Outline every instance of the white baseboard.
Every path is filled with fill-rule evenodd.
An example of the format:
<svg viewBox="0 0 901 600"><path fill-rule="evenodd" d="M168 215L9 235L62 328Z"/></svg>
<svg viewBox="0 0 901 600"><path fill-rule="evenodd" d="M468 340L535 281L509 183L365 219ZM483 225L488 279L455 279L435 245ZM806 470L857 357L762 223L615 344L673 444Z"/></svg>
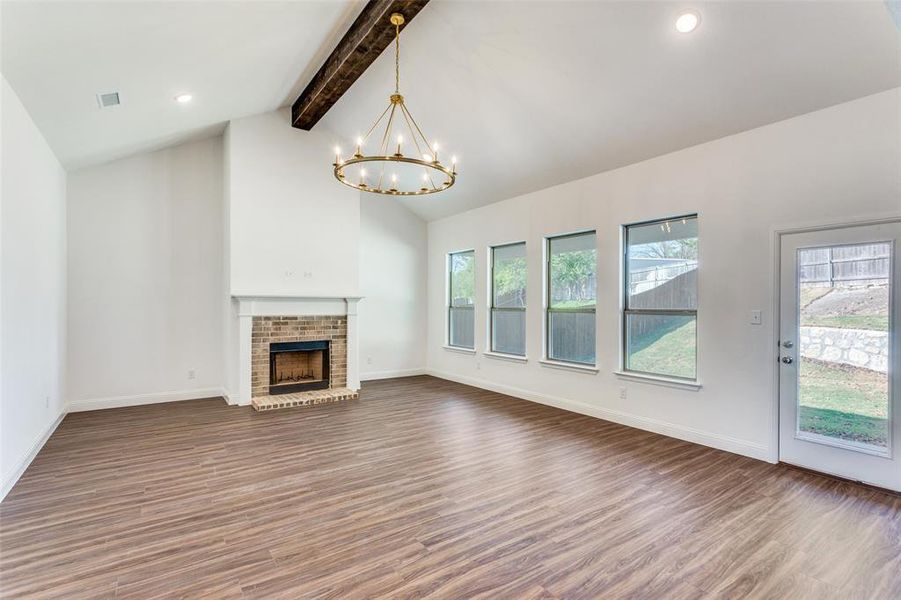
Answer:
<svg viewBox="0 0 901 600"><path fill-rule="evenodd" d="M393 378L414 376L428 374L427 370L424 368L418 368L416 369L410 369L362 373L360 377L361 381L369 381Z"/></svg>
<svg viewBox="0 0 901 600"><path fill-rule="evenodd" d="M480 379L429 369L427 373L436 377L496 392L577 413L664 435L768 462L774 462L771 450L767 446L731 437L699 430L654 419L613 410L559 397L537 393Z"/></svg>
<svg viewBox="0 0 901 600"><path fill-rule="evenodd" d="M202 389L174 391L167 392L143 394L72 401L69 406L69 412L75 412L143 405L215 397L222 397L227 398L226 391L222 388L206 388Z"/></svg>
<svg viewBox="0 0 901 600"><path fill-rule="evenodd" d="M65 417L68 411L64 409L58 416L41 434L35 441L27 453L13 472L7 479L3 481L0 487L0 503L3 500L26 470Z"/></svg>

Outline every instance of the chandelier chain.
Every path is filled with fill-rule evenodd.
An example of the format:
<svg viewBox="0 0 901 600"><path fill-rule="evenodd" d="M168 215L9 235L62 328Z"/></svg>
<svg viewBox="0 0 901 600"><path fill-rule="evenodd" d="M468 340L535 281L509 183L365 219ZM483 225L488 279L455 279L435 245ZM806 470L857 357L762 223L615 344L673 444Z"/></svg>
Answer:
<svg viewBox="0 0 901 600"><path fill-rule="evenodd" d="M399 95L399 54L400 50L399 41L399 30L400 24L395 25L396 30L395 43L396 48L395 67L395 93Z"/></svg>

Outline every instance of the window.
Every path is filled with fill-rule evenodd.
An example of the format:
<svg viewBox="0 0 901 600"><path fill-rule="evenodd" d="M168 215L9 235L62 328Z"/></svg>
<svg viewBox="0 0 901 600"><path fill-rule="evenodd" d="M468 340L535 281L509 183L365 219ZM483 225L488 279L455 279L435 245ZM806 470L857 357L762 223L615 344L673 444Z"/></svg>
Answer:
<svg viewBox="0 0 901 600"><path fill-rule="evenodd" d="M474 250L449 254L448 262L449 274L448 335L448 346L474 349L474 287L475 283L474 270L475 261Z"/></svg>
<svg viewBox="0 0 901 600"><path fill-rule="evenodd" d="M552 360L595 365L596 261L596 232L578 234L549 238L547 242L547 278L546 351L548 359Z"/></svg>
<svg viewBox="0 0 901 600"><path fill-rule="evenodd" d="M696 379L696 352L698 229L696 216L625 226L625 263L623 336L624 344L624 370L692 380Z"/></svg>
<svg viewBox="0 0 901 600"><path fill-rule="evenodd" d="M525 352L526 270L526 244L522 242L491 248L491 274L490 349L494 352L524 356Z"/></svg>

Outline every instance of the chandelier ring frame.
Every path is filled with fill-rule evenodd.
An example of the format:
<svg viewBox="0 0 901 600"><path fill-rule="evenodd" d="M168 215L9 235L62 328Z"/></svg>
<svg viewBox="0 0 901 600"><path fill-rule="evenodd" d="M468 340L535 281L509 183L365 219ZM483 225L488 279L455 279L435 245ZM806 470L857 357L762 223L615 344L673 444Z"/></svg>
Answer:
<svg viewBox="0 0 901 600"><path fill-rule="evenodd" d="M358 156L334 164L334 174L337 180L343 184L358 190L396 196L410 196L425 195L446 190L455 184L456 176L455 171L437 162L402 156ZM348 179L344 172L345 167L357 164L366 164L369 163L403 163L415 165L444 174L448 178L442 185L433 187L423 187L418 190L407 191L390 188L373 187L362 182L356 183Z"/></svg>

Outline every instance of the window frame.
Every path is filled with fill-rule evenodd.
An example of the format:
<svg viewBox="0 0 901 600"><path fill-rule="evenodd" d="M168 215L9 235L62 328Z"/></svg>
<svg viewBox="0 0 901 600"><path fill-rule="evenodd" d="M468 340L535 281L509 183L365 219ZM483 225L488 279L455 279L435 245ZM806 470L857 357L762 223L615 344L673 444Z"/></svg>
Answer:
<svg viewBox="0 0 901 600"><path fill-rule="evenodd" d="M698 213L689 213L680 215L625 224L621 226L621 237L622 241L621 264L622 277L621 282L622 291L621 296L621 322L620 335L621 339L620 356L620 368L622 374L694 384L699 381L698 340L697 332L698 316L698 308L692 309L632 309L629 305L630 290L629 253L629 228L661 224L670 221L689 219L699 220ZM694 369L694 377L690 378L674 375L637 370L628 367L628 350L629 342L627 329L630 315L673 316L693 316L695 324ZM700 260L697 269L700 277Z"/></svg>
<svg viewBox="0 0 901 600"><path fill-rule="evenodd" d="M598 274L597 261L597 229L588 229L574 232L548 236L544 236L544 309L543 330L544 335L543 352L543 362L576 367L576 368L593 370L597 368L597 288L595 292L595 304L593 309L578 308L566 309L555 309L551 307L551 261L552 257L551 246L552 241L591 234L595 235L595 250L596 254L595 275L596 283ZM565 313L589 313L594 314L595 326L595 360L590 363L550 357L550 351L551 336L550 331L550 318L552 312Z"/></svg>
<svg viewBox="0 0 901 600"><path fill-rule="evenodd" d="M495 323L494 314L495 310L515 312L523 312L523 322L527 324L528 292L528 254L527 241L519 241L489 246L489 284L488 321L488 334L487 347L489 352L493 354L526 359L528 334L526 326L524 341L524 346L522 354L507 352L502 352L494 349L494 329ZM495 307L495 249L504 248L522 245L526 255L526 305L522 307Z"/></svg>
<svg viewBox="0 0 901 600"><path fill-rule="evenodd" d="M445 299L446 303L446 317L445 322L446 330L445 343L446 347L457 350L471 351L475 351L476 342L474 316L475 314L475 289L473 290L473 304L468 307L463 306L459 307L453 307L453 257L458 255L472 253L473 257L473 284L475 288L476 279L475 275L476 263L476 256L475 249L469 249L449 252L446 257L446 266L445 270L446 276L447 290ZM467 310L468 309L473 311L473 342L472 346L465 346L452 343L451 338L452 325L451 322L451 313L454 308Z"/></svg>

